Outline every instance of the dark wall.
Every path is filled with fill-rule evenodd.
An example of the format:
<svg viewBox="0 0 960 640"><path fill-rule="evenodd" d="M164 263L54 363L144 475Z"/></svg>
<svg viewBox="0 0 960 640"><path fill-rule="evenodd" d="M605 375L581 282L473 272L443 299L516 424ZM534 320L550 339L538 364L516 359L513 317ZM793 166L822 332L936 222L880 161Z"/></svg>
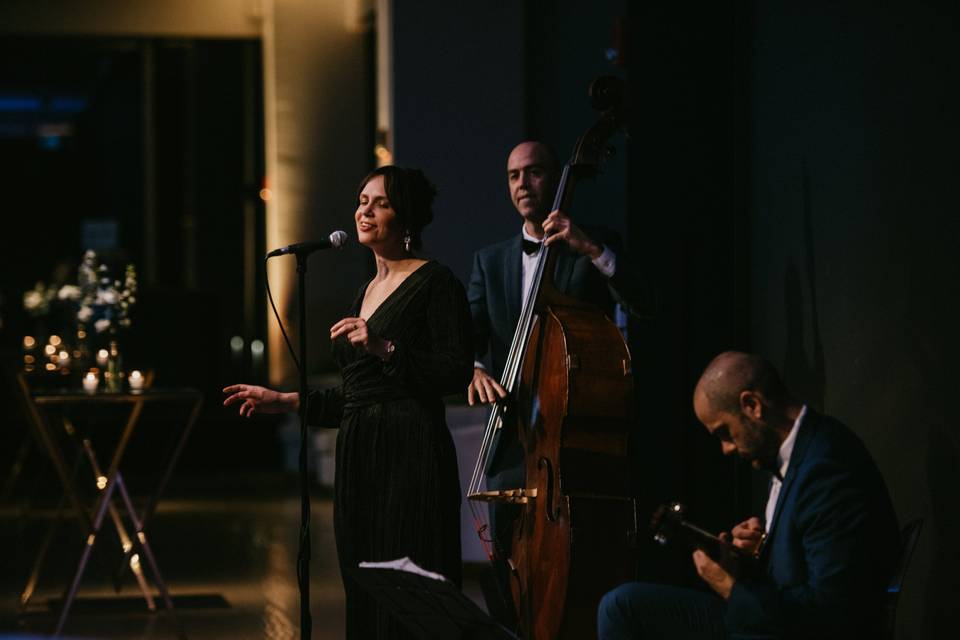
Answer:
<svg viewBox="0 0 960 640"><path fill-rule="evenodd" d="M424 234L424 252L449 266L466 283L469 277L474 250L519 232L519 218L511 206L506 183L506 162L509 151L523 136L523 87L524 67L522 7L518 3L501 1L490 3L453 5L435 0L425 2L396 4L393 19L394 130L395 160L399 165L421 167L440 189L435 205L435 219Z"/></svg>
<svg viewBox="0 0 960 640"><path fill-rule="evenodd" d="M960 430L948 405L957 379L956 368L960 353L960 309L955 291L960 274L957 173L960 53L956 4L940 2L854 3L810 2L755 2L753 6L751 111L750 332L752 345L783 368L787 382L807 401L848 423L864 440L885 475L901 522L924 516L925 523L899 612L899 638L948 637L958 626L960 516L955 511L960 461Z"/></svg>
<svg viewBox="0 0 960 640"><path fill-rule="evenodd" d="M397 5L393 18L394 130L396 163L423 168L439 188L434 221L424 234L425 252L451 267L464 282L468 280L475 250L518 233L521 221L509 200L505 165L510 150L523 139L536 138L552 144L565 163L578 137L597 119L586 92L590 81L598 75L620 73L604 57L612 39L615 19L626 12L623 0L608 0L592 3L531 1L524 3L501 1L452 8L446 3L434 1ZM575 219L624 231L626 156L622 136L618 138L621 154L608 164L607 173L577 189Z"/></svg>
<svg viewBox="0 0 960 640"><path fill-rule="evenodd" d="M574 0L530 0L526 5L526 73L525 129L527 137L552 144L563 163L571 157L576 142L597 119L598 114L591 106L587 91L591 81L602 75L624 77L625 71L616 61L625 62L626 58L616 34L626 20L627 4L624 0L605 0L585 3ZM617 133L609 142L618 152L601 167L602 173L592 180L581 182L576 188L571 217L582 224L607 227L624 235L626 224L626 175L629 158L624 133Z"/></svg>
<svg viewBox="0 0 960 640"><path fill-rule="evenodd" d="M633 449L640 514L644 521L658 504L678 499L688 505L690 519L713 531L728 528L751 508L750 475L744 466L721 455L720 446L696 420L692 410L692 391L702 369L718 351L747 347L747 248L744 165L746 116L743 90L745 23L740 2L711 3L692 13L686 5L636 4L630 7L628 62L630 100L628 198L628 236L633 265L655 283L658 302L653 320L632 326L631 344L638 397L638 415ZM667 550L652 546L646 539L639 569L642 578L697 584L687 553L670 557Z"/></svg>

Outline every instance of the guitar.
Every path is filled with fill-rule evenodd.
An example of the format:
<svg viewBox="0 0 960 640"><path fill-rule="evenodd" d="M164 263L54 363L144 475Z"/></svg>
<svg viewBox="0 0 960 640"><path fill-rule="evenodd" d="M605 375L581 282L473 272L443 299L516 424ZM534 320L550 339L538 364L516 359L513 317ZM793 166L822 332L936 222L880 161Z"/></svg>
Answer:
<svg viewBox="0 0 960 640"><path fill-rule="evenodd" d="M686 507L677 501L657 508L652 517L650 525L654 540L663 546L677 539L695 549L701 549L716 562L725 557L731 557L743 566L755 565L762 551L766 537L765 533L753 553L748 553L723 541L719 537L684 519Z"/></svg>

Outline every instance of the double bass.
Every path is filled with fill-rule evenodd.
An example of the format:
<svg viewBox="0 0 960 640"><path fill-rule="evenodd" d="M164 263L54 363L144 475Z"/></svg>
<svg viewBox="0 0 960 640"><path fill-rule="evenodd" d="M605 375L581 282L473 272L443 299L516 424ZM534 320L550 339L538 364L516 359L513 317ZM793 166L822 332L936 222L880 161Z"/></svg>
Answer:
<svg viewBox="0 0 960 640"><path fill-rule="evenodd" d="M511 591L523 638L527 640L581 639L595 637L597 604L605 592L632 578L635 564L637 523L635 505L629 490L627 439L633 420L633 385L630 353L619 330L598 307L559 293L552 280L559 246L555 244L539 252L533 280L523 305L501 381L509 397L492 409L468 492L481 541L486 539L487 527L480 502L500 501L521 505L522 511L515 525L508 559ZM590 85L590 98L601 116L577 142L570 160L564 167L552 208L569 212L576 182L596 175L600 163L608 154L607 140L621 127L622 83L615 77L600 77ZM497 491L484 491L483 476L498 429L516 429L525 452L525 486Z"/></svg>

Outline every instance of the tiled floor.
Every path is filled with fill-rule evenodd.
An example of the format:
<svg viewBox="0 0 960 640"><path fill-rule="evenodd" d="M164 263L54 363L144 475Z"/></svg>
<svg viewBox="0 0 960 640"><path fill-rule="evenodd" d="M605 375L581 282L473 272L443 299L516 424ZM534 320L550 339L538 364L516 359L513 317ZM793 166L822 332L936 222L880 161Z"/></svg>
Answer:
<svg viewBox="0 0 960 640"><path fill-rule="evenodd" d="M112 575L120 549L109 523L96 548L80 588L80 599L71 611L64 630L65 637L96 638L286 639L299 637L299 601L295 570L300 511L297 491L273 489L261 491L254 489L243 495L210 495L174 498L163 502L148 531L160 568L177 603L176 614L147 612L133 578L128 573L118 596L112 587ZM28 637L50 633L56 616L48 601L60 597L83 544L76 525L66 520L58 530L46 569L25 613L21 613L17 602L42 536L54 519L54 509L48 506L25 515L21 504L0 506L0 638ZM311 609L315 639L343 638L343 594L335 552L330 499L321 497L312 501ZM478 589L467 584L467 591L476 601Z"/></svg>

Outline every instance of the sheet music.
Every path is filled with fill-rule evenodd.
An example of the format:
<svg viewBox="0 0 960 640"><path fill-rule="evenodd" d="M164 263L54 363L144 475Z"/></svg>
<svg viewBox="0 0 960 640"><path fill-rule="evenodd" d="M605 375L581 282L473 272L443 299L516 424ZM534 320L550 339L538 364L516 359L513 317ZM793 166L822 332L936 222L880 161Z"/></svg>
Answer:
<svg viewBox="0 0 960 640"><path fill-rule="evenodd" d="M406 556L392 561L374 562L359 562L359 568L390 569L404 571L425 577L446 582L450 581L441 574L428 571L420 567Z"/></svg>

